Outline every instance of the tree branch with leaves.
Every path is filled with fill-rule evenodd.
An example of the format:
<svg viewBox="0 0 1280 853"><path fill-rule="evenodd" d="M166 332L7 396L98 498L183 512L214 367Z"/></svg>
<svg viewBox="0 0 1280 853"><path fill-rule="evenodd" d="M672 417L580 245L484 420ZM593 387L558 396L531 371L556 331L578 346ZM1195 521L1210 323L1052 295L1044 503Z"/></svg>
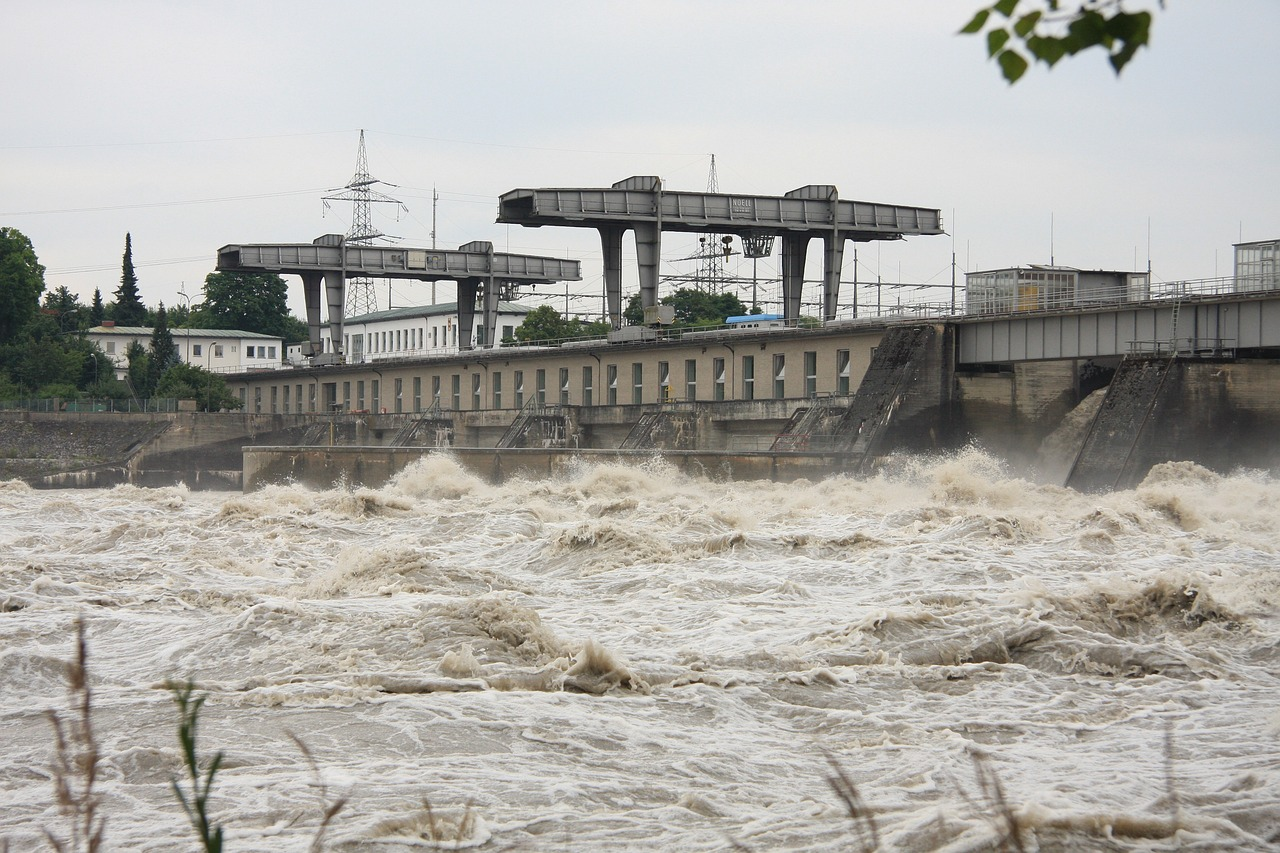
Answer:
<svg viewBox="0 0 1280 853"><path fill-rule="evenodd" d="M1068 3L1063 0L999 0L980 9L960 32L969 35L985 34L988 55L996 60L1005 79L1011 84L1017 82L1036 60L1052 67L1062 59L1092 48L1100 48L1106 51L1113 70L1118 75L1141 48L1149 44L1154 15L1148 10L1132 12L1125 10L1124 0L1078 0ZM1156 0L1160 9L1164 9L1164 0Z"/></svg>

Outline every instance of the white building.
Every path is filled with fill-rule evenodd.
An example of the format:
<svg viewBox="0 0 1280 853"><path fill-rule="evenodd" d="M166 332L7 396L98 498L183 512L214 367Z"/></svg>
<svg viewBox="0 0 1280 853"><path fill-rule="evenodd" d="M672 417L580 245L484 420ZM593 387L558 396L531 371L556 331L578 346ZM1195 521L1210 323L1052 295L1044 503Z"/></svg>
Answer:
<svg viewBox="0 0 1280 853"><path fill-rule="evenodd" d="M388 359L457 353L459 320L456 302L386 310L349 318L344 321L344 349L347 363L361 363ZM499 341L513 337L515 329L522 323L531 309L511 302L499 302L497 320ZM485 347L482 312L477 311L472 336L473 346ZM332 340L326 326L322 334L323 351L328 353L334 352ZM290 347L290 360L302 360L302 347Z"/></svg>
<svg viewBox="0 0 1280 853"><path fill-rule="evenodd" d="M1280 289L1280 239L1235 244L1235 290L1239 292L1247 291Z"/></svg>
<svg viewBox="0 0 1280 853"><path fill-rule="evenodd" d="M215 372L236 372L250 370L278 369L282 366L283 351L282 338L244 331L178 328L170 328L176 353L183 362ZM145 348L149 348L153 331L151 327L134 327L116 326L109 321L88 331L85 336L97 345L111 359L117 380L126 376L128 366L127 353L131 343L136 342Z"/></svg>
<svg viewBox="0 0 1280 853"><path fill-rule="evenodd" d="M972 314L990 314L1080 307L1147 300L1150 296L1150 274L1145 272L1109 271L1089 271L1060 266L1031 265L1027 267L972 272L966 275L966 312Z"/></svg>

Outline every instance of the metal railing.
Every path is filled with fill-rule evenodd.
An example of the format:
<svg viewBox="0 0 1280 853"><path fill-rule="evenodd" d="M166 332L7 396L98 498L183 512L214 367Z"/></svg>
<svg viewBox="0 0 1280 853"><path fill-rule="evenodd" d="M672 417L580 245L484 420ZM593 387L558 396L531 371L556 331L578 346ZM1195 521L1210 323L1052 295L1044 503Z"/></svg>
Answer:
<svg viewBox="0 0 1280 853"><path fill-rule="evenodd" d="M53 412L76 413L87 412L142 413L169 413L179 411L179 400L172 398L152 398L137 400L130 398L89 398L75 399L53 398L20 398L0 401L0 411Z"/></svg>

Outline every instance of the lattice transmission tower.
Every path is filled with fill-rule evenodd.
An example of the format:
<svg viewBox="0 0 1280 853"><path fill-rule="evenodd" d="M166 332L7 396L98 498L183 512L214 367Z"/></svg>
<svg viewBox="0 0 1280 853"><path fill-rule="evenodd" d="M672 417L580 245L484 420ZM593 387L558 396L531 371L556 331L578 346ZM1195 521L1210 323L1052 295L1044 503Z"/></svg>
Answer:
<svg viewBox="0 0 1280 853"><path fill-rule="evenodd" d="M356 169L355 174L345 187L323 197L326 210L330 201L352 201L352 220L346 239L349 244L369 245L381 238L391 243L398 238L389 237L375 227L372 222L371 205L375 203L388 203L397 205L398 210L408 210L401 201L373 188L376 183L392 186L372 177L369 173L363 128L360 132ZM347 316L351 317L375 312L377 308L374 281L368 278L354 278L346 283L347 300L345 310Z"/></svg>
<svg viewBox="0 0 1280 853"><path fill-rule="evenodd" d="M698 267L692 275L667 276L666 282L692 284L695 289L712 294L720 294L730 282L725 270L725 263L733 253L731 236L706 233L699 237L699 244L695 253L679 260L698 262ZM710 165L707 188L708 194L715 194L719 192L715 154L710 156Z"/></svg>

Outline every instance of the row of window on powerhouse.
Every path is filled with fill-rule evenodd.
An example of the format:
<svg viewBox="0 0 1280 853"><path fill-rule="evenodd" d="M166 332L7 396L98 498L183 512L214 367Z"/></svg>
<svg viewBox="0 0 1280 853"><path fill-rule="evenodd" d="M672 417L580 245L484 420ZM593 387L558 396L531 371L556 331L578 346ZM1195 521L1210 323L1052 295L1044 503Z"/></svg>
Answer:
<svg viewBox="0 0 1280 853"><path fill-rule="evenodd" d="M432 326L429 330L423 328L401 329L344 335L344 351L349 354L366 354L403 353L458 346L456 325L444 326ZM499 340L514 339L515 325L502 325ZM483 325L477 325L474 335L477 345L485 346ZM333 352L332 338L325 334L322 338L322 349L326 352Z"/></svg>
<svg viewBox="0 0 1280 853"><path fill-rule="evenodd" d="M342 381L339 397L337 383L333 383L332 397L318 409L316 383L268 386L269 400L263 400L263 386L253 387L252 412L300 413L326 411L337 405L348 411L390 411L395 413L423 411L423 377L413 377L408 384L401 378L394 379L391 400L383 401L381 381L369 379L366 399L366 380ZM657 399L646 399L644 363L631 364L630 400L619 394L619 367L615 364L606 365L604 397L596 401L593 366L581 367L582 382L576 400L571 385L571 368L559 367L556 397L548 397L547 369L534 369L533 399L541 404L584 405L661 402L677 399L668 362L658 362ZM684 400L724 400L729 399L725 359L718 357L712 360L712 396L699 398L696 359L685 360ZM515 370L510 397L505 395L503 371L492 372L488 388L491 409L520 408L529 400L525 379L527 371ZM459 411L463 409L463 374L450 374L447 399L441 375L430 376L428 405ZM755 355L742 355L739 396L731 399L748 400L769 398L757 387ZM772 398L787 398L785 353L772 355ZM850 361L848 349L836 351L836 394L850 393ZM804 397L817 396L817 352L804 352ZM470 409L484 410L484 373L470 373ZM249 409L248 390L240 389L241 402Z"/></svg>
<svg viewBox="0 0 1280 853"><path fill-rule="evenodd" d="M245 357L249 359L253 358L270 359L277 359L278 347L273 345L246 345L245 350ZM205 345L197 343L188 344L191 358L203 358ZM211 344L211 357L216 358L223 358L225 351L223 344ZM105 352L109 355L116 355L116 341L106 341L105 346ZM174 342L173 348L175 355L182 359L185 345ZM231 351L235 352L237 346L231 345Z"/></svg>

